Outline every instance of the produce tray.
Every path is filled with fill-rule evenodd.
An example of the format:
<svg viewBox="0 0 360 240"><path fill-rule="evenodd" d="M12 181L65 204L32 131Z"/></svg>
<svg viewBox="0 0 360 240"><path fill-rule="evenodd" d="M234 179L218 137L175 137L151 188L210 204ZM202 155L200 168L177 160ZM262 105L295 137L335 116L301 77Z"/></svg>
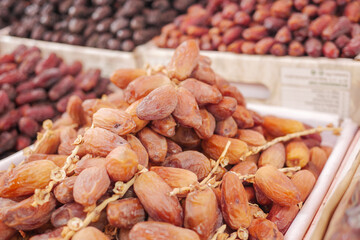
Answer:
<svg viewBox="0 0 360 240"><path fill-rule="evenodd" d="M356 170L360 164L360 129L356 134L354 138L334 179L328 191L323 200L321 205L316 214L304 238L306 240L318 240L323 239L328 225L330 223L331 217L343 196L350 184L354 176Z"/></svg>
<svg viewBox="0 0 360 240"><path fill-rule="evenodd" d="M335 136L330 132L325 132L321 134L323 139L322 145L333 146L333 151L316 183L312 193L310 195L299 213L293 222L285 236L285 239L293 240L302 239L323 199L335 175L337 170L341 163L346 152L357 129L357 125L350 119L346 119L341 122L342 131L340 136ZM335 115L298 110L279 107L256 104L249 104L248 108L256 111L264 115L274 115L280 117L296 119L314 127L320 126L324 126L331 123L338 127L339 123L339 118ZM17 164L23 160L24 157L21 151L0 161L0 170L6 170L11 163Z"/></svg>
<svg viewBox="0 0 360 240"><path fill-rule="evenodd" d="M94 68L99 68L102 70L103 76L108 77L116 70L120 68L135 68L137 64L133 53L129 52L115 51L110 50L78 46L71 45L60 43L49 42L37 40L15 37L6 35L8 29L4 29L0 30L0 53L7 53L13 51L18 45L23 44L29 46L36 46L40 48L43 54L47 55L53 52L64 59L65 61L70 63L76 60L81 60L85 69Z"/></svg>
<svg viewBox="0 0 360 240"><path fill-rule="evenodd" d="M360 124L360 110L357 106L360 101L360 96L358 93L360 90L360 61L342 58L337 59L302 57L291 57L289 56L279 57L267 55L256 55L236 54L228 52L206 51L201 52L212 59L212 67L214 71L235 84L237 84L247 98L252 97L248 100L261 103L319 112L324 112L338 115L343 118L350 117L356 122ZM152 65L161 64L166 64L172 56L174 50L170 49L163 49L156 47L152 42L135 49L135 54L138 67L142 67L146 62ZM248 94L248 84L257 86L252 94Z"/></svg>

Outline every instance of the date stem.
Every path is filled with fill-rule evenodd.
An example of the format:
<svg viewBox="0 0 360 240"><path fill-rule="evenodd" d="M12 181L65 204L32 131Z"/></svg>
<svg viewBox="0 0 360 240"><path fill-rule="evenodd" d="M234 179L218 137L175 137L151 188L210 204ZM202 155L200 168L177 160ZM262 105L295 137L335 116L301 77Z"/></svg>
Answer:
<svg viewBox="0 0 360 240"><path fill-rule="evenodd" d="M331 127L333 126L325 127L321 127L320 125L320 127L309 129L302 131L285 135L286 136L279 137L272 140L261 146L252 148L241 157L240 160L243 161L248 157L252 155L254 155L280 142L285 142L295 138L312 134L316 133L320 133L326 131L333 131L334 135L338 135L341 131L341 128Z"/></svg>
<svg viewBox="0 0 360 240"><path fill-rule="evenodd" d="M79 135L77 139L73 142L76 146L72 152L67 158L64 164L61 168L54 169L51 173L51 180L47 186L43 189L36 189L34 195L34 201L32 204L33 207L37 207L38 205L42 205L49 201L50 197L50 194L54 186L59 182L65 179L67 175L66 172L69 167L73 164L78 161L78 159L76 155L79 150L80 146L81 143L82 145L83 140L81 136Z"/></svg>

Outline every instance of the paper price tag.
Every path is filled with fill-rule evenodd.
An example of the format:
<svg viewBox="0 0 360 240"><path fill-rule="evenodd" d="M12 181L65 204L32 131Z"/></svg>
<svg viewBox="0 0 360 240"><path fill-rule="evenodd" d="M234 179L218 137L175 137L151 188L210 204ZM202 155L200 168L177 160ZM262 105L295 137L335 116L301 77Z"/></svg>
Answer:
<svg viewBox="0 0 360 240"><path fill-rule="evenodd" d="M281 80L282 84L281 95L281 99L282 105L287 107L336 114L342 117L349 117L349 112L350 95L349 91L351 87L351 75L349 71L325 69L299 68L289 68L283 67L281 70Z"/></svg>

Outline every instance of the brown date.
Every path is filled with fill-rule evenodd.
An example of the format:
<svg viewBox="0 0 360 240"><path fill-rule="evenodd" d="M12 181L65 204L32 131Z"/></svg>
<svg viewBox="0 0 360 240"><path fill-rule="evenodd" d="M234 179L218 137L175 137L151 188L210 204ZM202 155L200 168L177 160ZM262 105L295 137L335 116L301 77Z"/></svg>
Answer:
<svg viewBox="0 0 360 240"><path fill-rule="evenodd" d="M305 48L304 47L300 42L296 41L291 41L289 45L288 52L289 55L292 56L303 56L305 52Z"/></svg>
<svg viewBox="0 0 360 240"><path fill-rule="evenodd" d="M125 135L132 132L135 129L136 125L135 121L132 118L130 114L122 110L109 108L100 108L93 116L93 126L101 128L106 129L118 135Z"/></svg>
<svg viewBox="0 0 360 240"><path fill-rule="evenodd" d="M73 237L71 238L74 240L81 240L85 239L90 240L109 240L108 236L106 235L96 228L89 226L91 227L86 227L75 233Z"/></svg>
<svg viewBox="0 0 360 240"><path fill-rule="evenodd" d="M263 135L260 133L256 131L248 129L239 129L237 132L237 138L244 142L250 146L260 146L266 144L266 141Z"/></svg>
<svg viewBox="0 0 360 240"><path fill-rule="evenodd" d="M255 163L251 161L246 161L248 160L240 162L232 167L230 171L235 172L241 175L255 174L258 168L256 164L257 163Z"/></svg>
<svg viewBox="0 0 360 240"><path fill-rule="evenodd" d="M332 40L336 39L340 35L349 33L351 30L351 22L348 18L343 16L344 17L340 17L337 19L333 19L327 27L323 30L321 35L324 40Z"/></svg>
<svg viewBox="0 0 360 240"><path fill-rule="evenodd" d="M143 166L146 167L148 166L149 156L147 152L145 147L144 147L139 139L133 135L130 134L126 136L126 139L129 144L130 144L131 148L136 154L138 159L138 163ZM168 151L169 149L169 143L168 145Z"/></svg>
<svg viewBox="0 0 360 240"><path fill-rule="evenodd" d="M112 132L102 128L94 127L96 128L91 128L86 131L84 135L84 142L86 149L87 152L96 156L105 157L115 148L120 145L121 145L127 142L123 139L123 138Z"/></svg>
<svg viewBox="0 0 360 240"><path fill-rule="evenodd" d="M229 117L229 118L217 122L216 124L215 133L218 135L225 137L234 137L237 133L237 129L238 129L237 125L235 121L232 117Z"/></svg>
<svg viewBox="0 0 360 240"><path fill-rule="evenodd" d="M200 109L200 113L202 118L202 125L198 128L195 129L195 131L200 138L203 139L207 139L211 137L214 133L216 124L215 118L213 117L211 113L210 113L205 109Z"/></svg>
<svg viewBox="0 0 360 240"><path fill-rule="evenodd" d="M3 222L8 226L13 228L17 230L23 230L23 231L36 229L45 224L49 221L51 216L51 212L55 209L56 201L52 194L50 195L49 201L44 203L43 205L38 205L37 207L31 206L34 201L34 196L30 197L4 209L3 216Z"/></svg>
<svg viewBox="0 0 360 240"><path fill-rule="evenodd" d="M304 125L300 122L296 120L295 120L280 118L272 116L265 116L263 126L268 133L275 137L283 136L287 134L293 133L305 130L305 129Z"/></svg>
<svg viewBox="0 0 360 240"><path fill-rule="evenodd" d="M74 170L75 174L80 174L84 169L96 166L101 168L104 167L105 169L106 159L104 158L97 158L87 157L87 155L86 155L76 163L76 167Z"/></svg>
<svg viewBox="0 0 360 240"><path fill-rule="evenodd" d="M209 238L216 229L217 221L220 214L220 210L219 210L216 197L214 193L209 187L203 190L199 190L192 192L188 194L185 201L184 222L184 227L185 227L194 231L198 234L200 238L205 240Z"/></svg>
<svg viewBox="0 0 360 240"><path fill-rule="evenodd" d="M84 206L90 206L96 203L100 198L107 190L110 184L110 180L105 168L94 167L90 167L82 171L78 176L75 181L73 188L73 192L74 200L78 203Z"/></svg>
<svg viewBox="0 0 360 240"><path fill-rule="evenodd" d="M193 151L189 150L190 151L185 151L173 154L167 157L163 165L164 166L169 167L180 168L188 170L196 174L196 175L200 182L203 179L208 175L211 170L210 162L208 158L204 155L201 153L197 151Z"/></svg>
<svg viewBox="0 0 360 240"><path fill-rule="evenodd" d="M286 158L285 152L285 148L283 143L278 143L274 145L263 151L260 156L258 164L260 168L261 167L264 166L268 164L273 166L277 168L281 168L284 166Z"/></svg>
<svg viewBox="0 0 360 240"><path fill-rule="evenodd" d="M254 126L254 122L253 118L251 114L244 106L238 105L237 104L236 109L232 116L239 128L250 128Z"/></svg>
<svg viewBox="0 0 360 240"><path fill-rule="evenodd" d="M211 138L202 141L202 147L203 151L213 159L218 159L220 156L226 145L229 140L231 143L226 156L229 158L229 163L231 164L235 164L239 162L243 154L247 151L248 147L246 143L240 140L231 138L227 138L222 136L217 135L213 135Z"/></svg>
<svg viewBox="0 0 360 240"><path fill-rule="evenodd" d="M236 174L232 173L233 172L229 172L224 175L221 187L221 207L224 219L227 224L233 229L244 228L248 228L252 220L252 215L250 214L250 210L246 193L241 181Z"/></svg>
<svg viewBox="0 0 360 240"><path fill-rule="evenodd" d="M50 218L52 225L56 228L66 226L68 221L74 217L80 218L82 220L86 219L85 218L87 213L85 212L84 211L84 207L81 205L77 203L68 203L63 205L54 211L53 211L51 215L51 220Z"/></svg>
<svg viewBox="0 0 360 240"><path fill-rule="evenodd" d="M310 156L310 152L308 148L305 144L304 142L294 140L287 144L286 149L286 166L291 167L298 166L303 167L309 162Z"/></svg>
<svg viewBox="0 0 360 240"><path fill-rule="evenodd" d="M145 70L141 69L119 69L114 72L110 78L110 81L120 88L124 88L127 87L128 84L137 78L143 76L147 75L146 74Z"/></svg>
<svg viewBox="0 0 360 240"><path fill-rule="evenodd" d="M310 4L306 6L302 9L302 13L303 13L309 16L309 18L313 18L317 16L318 6L311 4Z"/></svg>
<svg viewBox="0 0 360 240"><path fill-rule="evenodd" d="M332 42L328 41L324 43L322 50L324 56L330 58L338 58L340 54L340 52L336 45Z"/></svg>
<svg viewBox="0 0 360 240"><path fill-rule="evenodd" d="M156 166L150 167L150 171L154 171L155 172L172 188L177 188L186 187L192 184L194 185L198 183L198 179L196 174L189 170L180 168Z"/></svg>
<svg viewBox="0 0 360 240"><path fill-rule="evenodd" d="M264 55L268 53L270 50L270 49L275 42L275 40L271 37L267 37L262 39L255 44L255 53L258 54Z"/></svg>
<svg viewBox="0 0 360 240"><path fill-rule="evenodd" d="M202 122L202 118L199 109L198 105L194 96L191 92L184 87L179 87L177 90L177 99L178 99L176 107L173 113L174 118L178 121L177 122L186 127L189 127L198 128L201 126Z"/></svg>
<svg viewBox="0 0 360 240"><path fill-rule="evenodd" d="M16 197L28 195L34 193L35 189L45 187L51 179L50 178L51 171L57 167L54 163L48 160L38 160L21 165L14 168L4 174L0 178L0 184L1 182L0 190L0 197L5 197L9 198L12 197Z"/></svg>
<svg viewBox="0 0 360 240"><path fill-rule="evenodd" d="M135 122L136 126L134 130L132 131L137 132L144 128L144 127L150 122L146 120L142 120L137 117L136 111L137 107L141 102L144 99L140 99L136 101L126 108L128 109L124 110L131 115L133 121Z"/></svg>
<svg viewBox="0 0 360 240"><path fill-rule="evenodd" d="M316 180L314 176L310 171L306 170L301 170L297 172L292 176L291 180L296 187L299 191L300 193L301 201L304 202L311 192L315 184Z"/></svg>
<svg viewBox="0 0 360 240"><path fill-rule="evenodd" d="M249 230L249 234L252 238L260 240L272 239L275 240L283 240L284 238L283 234L278 230L276 225L272 222L269 220L263 218L259 218L253 220L248 230Z"/></svg>
<svg viewBox="0 0 360 240"><path fill-rule="evenodd" d="M309 34L308 32L309 37L315 37L320 36L323 31L330 23L332 19L333 18L329 15L323 15L318 17L310 23L309 28Z"/></svg>
<svg viewBox="0 0 360 240"><path fill-rule="evenodd" d="M61 237L61 234L63 230L63 227L61 227L56 229L52 231L50 231L45 233L32 236L29 240L42 240L53 239L57 239Z"/></svg>
<svg viewBox="0 0 360 240"><path fill-rule="evenodd" d="M360 35L356 35L358 36L353 37L350 41L343 49L343 51L342 56L349 57L354 57L360 53Z"/></svg>
<svg viewBox="0 0 360 240"><path fill-rule="evenodd" d="M136 223L141 222L145 220L145 212L138 198L126 198L109 203L106 210L107 215L107 219L110 224L115 227L129 229L133 227Z"/></svg>
<svg viewBox="0 0 360 240"><path fill-rule="evenodd" d="M141 98L142 98L149 94L150 92L159 87L168 84L170 84L170 79L166 76L162 74L155 74L157 75L147 76L141 76L130 82L127 86L124 91L125 96L125 100L130 104Z"/></svg>
<svg viewBox="0 0 360 240"><path fill-rule="evenodd" d="M151 218L157 221L161 221L170 223L180 227L183 223L183 211L180 204L178 200L175 196L170 196L169 194L172 190L170 186L159 176L155 172L149 171L141 174L135 181L134 186L135 192L144 208Z"/></svg>
<svg viewBox="0 0 360 240"><path fill-rule="evenodd" d="M194 129L181 126L180 126L178 127L177 128L175 134L171 139L175 142L183 147L190 148L188 149L193 149L199 146L201 142L201 140L194 130Z"/></svg>
<svg viewBox="0 0 360 240"><path fill-rule="evenodd" d="M75 85L75 82L73 77L69 75L68 75L64 77L50 89L49 94L48 92L49 97L52 101L56 101L57 100L73 89Z"/></svg>
<svg viewBox="0 0 360 240"><path fill-rule="evenodd" d="M151 121L151 126L152 130L166 137L171 137L175 135L175 128L177 124L176 124L175 120L171 115L168 116L162 119L156 120Z"/></svg>
<svg viewBox="0 0 360 240"><path fill-rule="evenodd" d="M284 44L280 43L276 43L271 47L270 52L271 54L277 56L285 56L287 53L287 46Z"/></svg>
<svg viewBox="0 0 360 240"><path fill-rule="evenodd" d="M27 90L29 91L24 91L18 94L15 100L17 105L21 105L38 101L45 100L47 97L46 91L44 89L40 88L35 88L37 89Z"/></svg>
<svg viewBox="0 0 360 240"><path fill-rule="evenodd" d="M173 141L169 139L166 139L168 148L167 149L167 153L166 157L167 157L174 154L181 152L182 152L182 148L176 143Z"/></svg>
<svg viewBox="0 0 360 240"><path fill-rule="evenodd" d="M206 106L206 109L214 116L216 120L224 120L229 117L233 115L237 108L237 102L235 98L225 96L219 103L215 104L210 104Z"/></svg>
<svg viewBox="0 0 360 240"><path fill-rule="evenodd" d="M149 128L146 127L141 130L138 134L139 139L146 149L149 155L150 160L156 163L160 163L164 161L166 156L167 150L167 143L165 137L162 136L158 134Z"/></svg>
<svg viewBox="0 0 360 240"><path fill-rule="evenodd" d="M198 45L195 40L190 40L183 43L176 49L170 62L167 67L167 68L169 72L169 76L172 78L176 78L180 80L184 80L189 77L197 65L199 60L199 49Z"/></svg>
<svg viewBox="0 0 360 240"><path fill-rule="evenodd" d="M271 32L275 33L284 26L286 25L286 21L280 18L278 18L270 16L265 19L263 24L266 29Z"/></svg>
<svg viewBox="0 0 360 240"><path fill-rule="evenodd" d="M300 13L293 13L288 20L287 24L290 30L293 31L298 30L302 28L307 27L309 24L309 18L306 14Z"/></svg>
<svg viewBox="0 0 360 240"><path fill-rule="evenodd" d="M177 94L175 88L171 85L165 85L151 91L140 103L136 108L136 112L139 119L144 120L157 120L162 119L169 116L173 112L177 106L178 102L178 98L174 97Z"/></svg>
<svg viewBox="0 0 360 240"><path fill-rule="evenodd" d="M13 127L14 127L21 117L21 112L18 110L14 109L6 113L0 117L0 130L2 131L6 131Z"/></svg>
<svg viewBox="0 0 360 240"><path fill-rule="evenodd" d="M38 75L42 73L47 69L49 69L54 68L58 66L60 62L60 60L56 55L55 53L51 53L47 58L43 59L39 62L37 64L35 69L35 73Z"/></svg>
<svg viewBox="0 0 360 240"><path fill-rule="evenodd" d="M177 240L200 240L199 236L193 231L185 228L178 227L168 223L151 221L147 222L142 222L135 225L131 230L129 235L129 239L136 240L145 240L149 239L166 240L170 239Z"/></svg>
<svg viewBox="0 0 360 240"><path fill-rule="evenodd" d="M57 201L61 202L63 204L70 203L74 201L73 192L73 187L77 176L72 176L66 178L62 181L55 187L53 192L55 197Z"/></svg>
<svg viewBox="0 0 360 240"><path fill-rule="evenodd" d="M190 78L191 77L208 84L213 85L215 82L215 74L210 65L211 65L211 62L207 57L203 56L200 55L200 59L198 64L197 66L191 74Z"/></svg>
<svg viewBox="0 0 360 240"><path fill-rule="evenodd" d="M321 148L317 147L314 147L310 149L310 162L312 162L318 170L320 172L321 172L326 163L328 157L325 151Z"/></svg>
<svg viewBox="0 0 360 240"><path fill-rule="evenodd" d="M0 76L0 84L7 84L5 83L12 84L16 84L20 82L22 82L26 80L26 75L19 71L19 70L16 69L2 74Z"/></svg>
<svg viewBox="0 0 360 240"><path fill-rule="evenodd" d="M243 31L242 34L243 38L248 41L258 41L267 36L268 35L267 30L264 26L254 26L249 28L248 28Z"/></svg>
<svg viewBox="0 0 360 240"><path fill-rule="evenodd" d="M84 110L82 106L83 100L82 102L81 98L75 95L70 97L67 106L66 111L73 121L75 123L80 127L81 126L85 125L87 122L86 116Z"/></svg>
<svg viewBox="0 0 360 240"><path fill-rule="evenodd" d="M114 149L107 155L106 160L106 164L105 166L108 174L112 181L121 181L126 182L130 180L134 175L137 172L138 160L136 153L132 150L129 144L124 144L119 146Z"/></svg>
<svg viewBox="0 0 360 240"><path fill-rule="evenodd" d="M289 206L294 205L302 201L301 199L299 191L287 176L283 173L279 171L274 167L270 165L266 165L258 169L255 175L255 183L264 194L275 203L277 203L283 206Z"/></svg>
<svg viewBox="0 0 360 240"><path fill-rule="evenodd" d="M273 17L283 18L286 19L290 16L291 12L292 5L292 1L285 0L281 0L273 3L270 10Z"/></svg>
<svg viewBox="0 0 360 240"><path fill-rule="evenodd" d="M222 98L222 96L219 90L215 87L199 81L193 78L189 78L184 81L181 82L180 85L188 90L192 93L196 100L199 105L204 105L209 103L216 104L220 102Z"/></svg>
<svg viewBox="0 0 360 240"><path fill-rule="evenodd" d="M360 20L360 3L356 1L352 1L347 4L344 10L344 15L351 21L355 23L358 23Z"/></svg>
<svg viewBox="0 0 360 240"><path fill-rule="evenodd" d="M324 14L326 14L335 15L335 14L337 10L337 6L336 2L332 0L327 0L329 1L325 1L320 4L318 10L318 15L320 16Z"/></svg>

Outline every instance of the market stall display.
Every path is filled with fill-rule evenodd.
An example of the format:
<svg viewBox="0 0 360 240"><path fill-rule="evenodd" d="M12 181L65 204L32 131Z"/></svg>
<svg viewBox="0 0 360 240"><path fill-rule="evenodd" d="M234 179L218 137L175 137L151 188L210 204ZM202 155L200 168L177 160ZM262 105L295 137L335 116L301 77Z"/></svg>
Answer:
<svg viewBox="0 0 360 240"><path fill-rule="evenodd" d="M294 56L305 56L317 57L324 56L330 58L336 58L340 57L353 58L360 53L360 1L316 1L301 0L257 1L253 0L231 1L220 1L214 0L208 2L206 6L194 5L189 8L187 14L177 17L174 22L163 27L161 35L154 39L157 46L165 48L174 48L187 39L198 39L202 50L228 51L238 53L283 56L287 55Z"/></svg>
<svg viewBox="0 0 360 240"><path fill-rule="evenodd" d="M62 58L53 53L43 57L40 49L36 47L27 47L24 45L19 45L13 52L0 56L0 153L1 155L9 151L20 150L30 145L33 141L41 127L41 123L47 119L53 119L66 110L67 103L72 95L76 95L83 99L94 98L99 97L103 94L108 92L107 88L109 83L109 79L101 77L101 69L93 69L83 70L81 61L76 61L69 63L65 63Z"/></svg>
<svg viewBox="0 0 360 240"><path fill-rule="evenodd" d="M160 28L165 24L170 22L178 15L186 10L189 6L195 2L194 0L174 0L176 1L162 0L145 1L139 0L100 0L84 1L78 0L52 1L32 0L30 5L26 7L25 12L20 21L12 23L11 28L10 35L26 38L71 44L125 51L132 51L136 45L142 44L148 41L153 37L160 33Z"/></svg>
<svg viewBox="0 0 360 240"><path fill-rule="evenodd" d="M271 116L262 116L246 107L244 99L238 90L213 72L208 58L200 55L199 49L195 41L190 40L180 45L167 66L138 69L120 69L113 74L110 80L117 86L123 89L101 99L81 100L77 95L70 98L65 114L52 124L49 120L44 122L45 129L32 149L26 151L25 161L2 174L0 188L2 226L11 237L18 230L34 239L62 236L66 239L83 239L88 238L107 239L106 235L135 239L197 239L257 238L261 236L283 239L285 233L313 188L317 179L323 179L321 171L335 166L326 164L333 148L321 145L322 139L319 133L325 131L333 131L338 134L339 129L330 126L313 128L299 121ZM56 203L62 205L55 210Z"/></svg>

